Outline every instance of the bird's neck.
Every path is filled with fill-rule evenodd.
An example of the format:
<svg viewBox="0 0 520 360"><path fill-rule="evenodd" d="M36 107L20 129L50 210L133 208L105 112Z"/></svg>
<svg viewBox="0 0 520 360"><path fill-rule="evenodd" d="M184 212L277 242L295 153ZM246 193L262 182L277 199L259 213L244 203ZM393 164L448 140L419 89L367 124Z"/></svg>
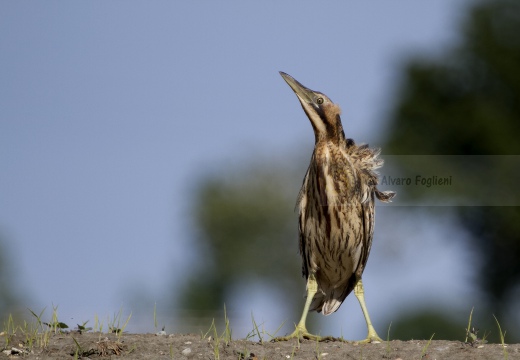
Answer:
<svg viewBox="0 0 520 360"><path fill-rule="evenodd" d="M331 143L340 146L346 143L346 140L341 120L339 113L334 115L334 120L330 119L325 122L325 127L321 131L313 125L313 129L315 134L315 142L316 146L322 143Z"/></svg>

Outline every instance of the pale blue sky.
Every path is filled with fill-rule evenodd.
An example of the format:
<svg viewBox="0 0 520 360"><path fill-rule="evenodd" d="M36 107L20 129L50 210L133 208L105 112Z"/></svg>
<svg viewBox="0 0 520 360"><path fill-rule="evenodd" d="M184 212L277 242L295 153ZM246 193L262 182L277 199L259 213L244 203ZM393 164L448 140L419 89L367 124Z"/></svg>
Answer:
<svg viewBox="0 0 520 360"><path fill-rule="evenodd" d="M2 1L0 10L0 231L13 259L13 275L30 296L28 304L37 310L57 304L66 323L69 318L80 320L112 314L124 305L129 289L137 289L159 298L175 277L181 275L195 251L190 246L189 208L193 179L218 166L261 154L273 156L280 152L312 149L313 133L296 99L277 72L283 70L313 89L323 91L342 106L346 135L377 146L387 110L398 84L399 63L410 54L421 53L434 56L456 41L457 20L464 2L399 0L366 2L338 1L325 3L306 1L267 2L138 1L82 2L48 1L44 2ZM368 299L380 319L388 308L403 307L404 300L389 289L389 299ZM385 277L373 258L365 276L371 277L372 288L384 288ZM420 253L401 260L404 279ZM446 255L442 268L459 262L455 255ZM384 246L375 244L372 257L383 258ZM430 281L440 286L432 291L442 294L443 275ZM348 316L361 311L349 305ZM429 244L441 241L433 235Z"/></svg>

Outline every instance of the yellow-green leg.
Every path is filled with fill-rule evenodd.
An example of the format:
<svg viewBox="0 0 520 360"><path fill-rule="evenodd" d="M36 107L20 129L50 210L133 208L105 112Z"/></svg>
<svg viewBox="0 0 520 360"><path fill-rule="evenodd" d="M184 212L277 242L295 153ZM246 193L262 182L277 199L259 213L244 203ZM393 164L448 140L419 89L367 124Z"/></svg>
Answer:
<svg viewBox="0 0 520 360"><path fill-rule="evenodd" d="M355 295L359 302L363 312L366 322L368 330L368 334L366 340L359 341L363 343L368 342L381 342L383 341L377 334L371 322L365 302L364 297L364 290L361 278L359 279L355 286L354 291Z"/></svg>
<svg viewBox="0 0 520 360"><path fill-rule="evenodd" d="M323 337L311 334L307 331L306 326L306 320L309 309L312 301L317 291L317 283L315 278L312 273L307 280L307 296L305 304L301 318L296 327L295 331L291 334L287 336L274 338L273 341L286 341L293 338L306 339L317 341L330 340L334 339L331 337Z"/></svg>

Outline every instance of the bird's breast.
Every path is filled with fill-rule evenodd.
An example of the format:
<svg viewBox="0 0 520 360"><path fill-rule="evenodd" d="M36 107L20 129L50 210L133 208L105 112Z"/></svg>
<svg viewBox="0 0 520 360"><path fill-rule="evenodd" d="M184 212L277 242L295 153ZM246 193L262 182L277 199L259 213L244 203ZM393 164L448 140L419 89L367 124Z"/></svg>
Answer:
<svg viewBox="0 0 520 360"><path fill-rule="evenodd" d="M335 146L325 146L318 153L316 159L316 174L318 178L317 184L320 188L320 192L326 195L326 204L332 206L340 206L352 201L356 200L357 192L359 188L357 172L349 156L339 148Z"/></svg>
<svg viewBox="0 0 520 360"><path fill-rule="evenodd" d="M320 269L330 276L329 280L333 283L337 282L356 268L360 257L361 229L361 200L356 171L349 157L338 149L333 147L322 147L315 150L314 156L305 179L300 204L300 230L307 254L308 268L314 272Z"/></svg>

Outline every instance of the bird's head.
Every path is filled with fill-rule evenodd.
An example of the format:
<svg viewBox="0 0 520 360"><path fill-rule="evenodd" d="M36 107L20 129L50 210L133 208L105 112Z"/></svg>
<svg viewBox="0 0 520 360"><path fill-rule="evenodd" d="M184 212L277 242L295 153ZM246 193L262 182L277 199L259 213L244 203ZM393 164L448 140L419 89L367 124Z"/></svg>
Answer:
<svg viewBox="0 0 520 360"><path fill-rule="evenodd" d="M306 87L289 75L283 72L280 72L281 75L295 93L299 100L313 127L315 133L316 141L325 140L332 140L332 141L344 139L344 135L340 117L341 111L340 107L332 102L326 95L320 92L312 90Z"/></svg>

